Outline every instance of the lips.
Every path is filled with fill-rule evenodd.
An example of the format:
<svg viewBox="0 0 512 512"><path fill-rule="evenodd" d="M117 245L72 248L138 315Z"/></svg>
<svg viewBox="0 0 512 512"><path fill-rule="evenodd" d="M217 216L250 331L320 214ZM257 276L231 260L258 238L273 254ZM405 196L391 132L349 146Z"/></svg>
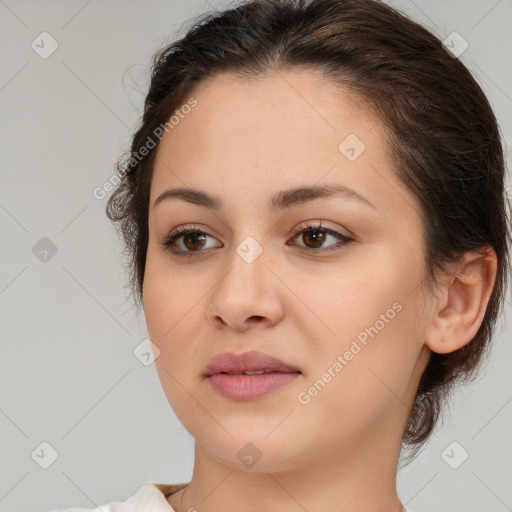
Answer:
<svg viewBox="0 0 512 512"><path fill-rule="evenodd" d="M226 374L238 375L242 374L249 375L254 375L266 373L301 373L298 368L262 352L253 351L238 354L234 353L223 353L213 358L206 367L204 375L207 377L223 373Z"/></svg>

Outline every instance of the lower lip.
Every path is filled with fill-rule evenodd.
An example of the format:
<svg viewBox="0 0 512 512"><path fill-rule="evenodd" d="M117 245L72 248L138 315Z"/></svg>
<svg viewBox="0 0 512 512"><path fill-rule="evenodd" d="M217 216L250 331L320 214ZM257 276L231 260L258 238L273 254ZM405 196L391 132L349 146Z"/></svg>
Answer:
<svg viewBox="0 0 512 512"><path fill-rule="evenodd" d="M256 399L287 385L297 378L300 374L296 372L292 373L280 373L276 372L272 373L250 375L240 374L242 375L219 374L209 376L208 379L215 390L221 395L227 398L235 400L247 400Z"/></svg>

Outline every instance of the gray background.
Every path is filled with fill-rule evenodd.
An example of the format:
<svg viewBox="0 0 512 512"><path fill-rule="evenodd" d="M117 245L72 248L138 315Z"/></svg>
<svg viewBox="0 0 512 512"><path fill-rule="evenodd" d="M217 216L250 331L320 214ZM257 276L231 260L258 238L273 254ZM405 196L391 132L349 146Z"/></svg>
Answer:
<svg viewBox="0 0 512 512"><path fill-rule="evenodd" d="M0 293L2 335L0 365L0 511L48 511L59 508L94 506L128 498L145 482L187 482L192 472L193 441L173 414L161 388L154 365L145 366L133 353L147 335L143 316L136 313L127 297L118 238L104 213L105 202L92 194L114 174L114 161L128 146L130 134L140 115L150 58L159 47L183 32L183 23L203 11L222 7L227 2L179 1L28 1L0 0L0 33L2 57L0 76L0 144L2 159L0 214L2 231ZM512 509L512 445L511 441L512 407L510 323L511 300L509 294L504 318L500 319L492 353L477 381L454 395L448 420L437 431L417 460L398 474L400 498L415 512L504 512ZM460 59L470 68L491 100L509 148L512 140L512 0L390 1L442 38L457 30L470 45ZM45 30L58 42L58 49L44 60L30 45ZM49 443L59 456L50 465L52 450L41 442ZM461 462L465 449L470 457L455 470L451 466ZM44 255L50 244L58 251Z"/></svg>

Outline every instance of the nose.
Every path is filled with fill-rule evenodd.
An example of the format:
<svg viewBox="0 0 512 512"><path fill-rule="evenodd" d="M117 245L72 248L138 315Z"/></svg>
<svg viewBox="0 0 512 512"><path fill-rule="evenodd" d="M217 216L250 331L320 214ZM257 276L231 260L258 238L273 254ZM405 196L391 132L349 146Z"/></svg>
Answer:
<svg viewBox="0 0 512 512"><path fill-rule="evenodd" d="M208 310L208 320L218 329L232 329L240 332L254 327L263 328L269 327L279 322L283 316L284 311L282 295L279 290L282 285L271 270L267 269L268 260L263 252L255 261L249 263L234 251L227 270L213 289Z"/></svg>

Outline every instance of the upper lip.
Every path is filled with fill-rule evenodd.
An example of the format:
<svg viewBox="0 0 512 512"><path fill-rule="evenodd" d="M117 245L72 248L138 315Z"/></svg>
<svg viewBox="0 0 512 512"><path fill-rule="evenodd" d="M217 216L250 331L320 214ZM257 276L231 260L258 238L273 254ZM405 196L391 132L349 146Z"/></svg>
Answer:
<svg viewBox="0 0 512 512"><path fill-rule="evenodd" d="M251 352L237 353L226 352L216 356L210 361L205 370L205 375L209 376L221 373L241 373L245 371L269 370L274 372L291 373L295 372L300 373L299 369L276 358L264 353L256 351L249 351Z"/></svg>

